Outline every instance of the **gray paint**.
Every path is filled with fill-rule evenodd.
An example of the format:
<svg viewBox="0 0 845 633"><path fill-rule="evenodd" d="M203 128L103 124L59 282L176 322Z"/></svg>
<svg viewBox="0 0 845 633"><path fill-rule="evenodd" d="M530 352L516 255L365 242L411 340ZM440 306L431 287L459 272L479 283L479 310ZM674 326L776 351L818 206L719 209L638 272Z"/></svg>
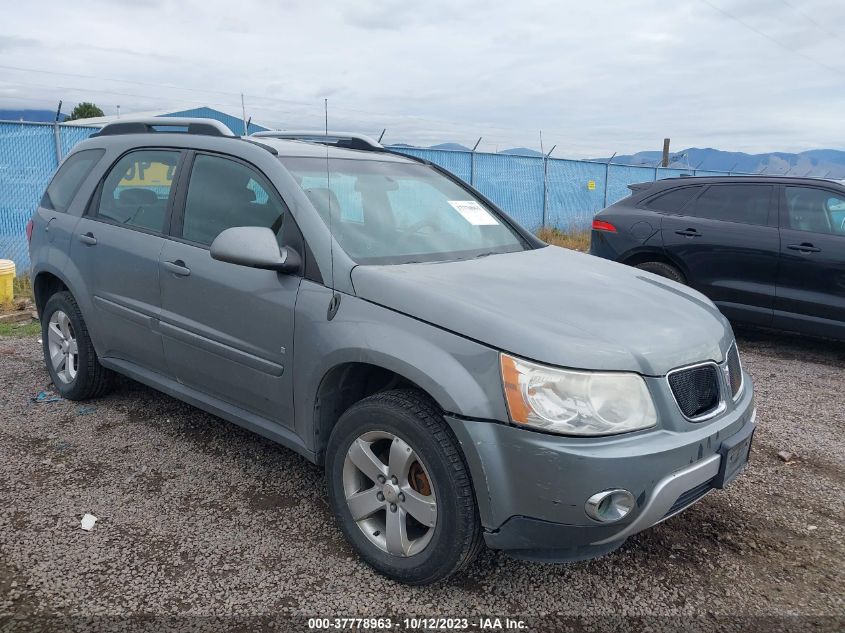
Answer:
<svg viewBox="0 0 845 633"><path fill-rule="evenodd" d="M721 361L732 339L731 327L710 301L697 292L649 273L557 247L548 247L536 250L490 256L470 261L355 268L351 274L357 294L361 297L517 355L555 365L575 368L635 371L647 375L663 375L672 368L704 360Z"/></svg>
<svg viewBox="0 0 845 633"><path fill-rule="evenodd" d="M588 529L583 500L602 488L624 487L646 497L659 478L716 452L722 439L749 421L754 402L749 378L744 396L715 419L698 425L683 420L663 377L669 369L706 359L721 363L733 337L730 326L709 301L696 292L654 276L595 258L550 247L459 262L389 266L357 266L340 248L301 189L273 153L237 139L175 134L104 136L78 145L77 150L101 146L107 153L83 184L66 214L37 210L31 248L33 277L47 272L62 279L78 301L101 361L106 366L277 441L318 462L327 437L315 422L319 385L333 369L351 363L368 363L394 372L427 392L442 407L470 466L483 524L490 531L519 515ZM82 215L102 173L125 151L140 147L175 147L230 154L254 165L278 189L310 248L323 279L329 282L333 264L335 289L299 276L213 260L209 249L174 238L147 233ZM501 350L562 367L639 372L645 376L659 415L654 429L605 438L567 438L519 429L510 424L504 400L498 359ZM284 155L374 158L370 153L269 138L260 140ZM341 304L331 320L326 312L335 291ZM379 153L378 160L410 162L402 157ZM78 239L90 232L97 244ZM602 539L614 533L603 527Z"/></svg>

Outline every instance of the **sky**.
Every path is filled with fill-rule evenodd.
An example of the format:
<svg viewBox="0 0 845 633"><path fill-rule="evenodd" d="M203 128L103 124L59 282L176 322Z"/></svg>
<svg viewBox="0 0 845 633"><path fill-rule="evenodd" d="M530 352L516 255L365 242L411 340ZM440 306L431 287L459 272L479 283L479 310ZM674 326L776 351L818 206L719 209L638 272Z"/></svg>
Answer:
<svg viewBox="0 0 845 633"><path fill-rule="evenodd" d="M240 115L242 92L248 118L278 129L323 129L324 99L328 99L329 128L379 134L386 127L384 143L430 144L454 141L488 151L520 146L554 151L557 157L594 157L661 149L663 137L671 137L673 151L694 146L755 153L845 147L845 3L840 0L727 0L475 1L354 0L347 2L282 1L46 0L12 5L0 23L0 108L54 108L61 98L66 113L79 101L93 101L108 114L159 109L177 110L205 105Z"/></svg>

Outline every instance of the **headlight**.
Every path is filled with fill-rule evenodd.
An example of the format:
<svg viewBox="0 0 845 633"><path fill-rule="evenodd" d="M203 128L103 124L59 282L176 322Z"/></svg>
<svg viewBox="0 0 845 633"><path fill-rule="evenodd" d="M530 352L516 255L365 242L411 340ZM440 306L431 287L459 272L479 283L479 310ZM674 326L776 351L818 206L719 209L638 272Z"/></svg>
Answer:
<svg viewBox="0 0 845 633"><path fill-rule="evenodd" d="M636 373L585 372L560 369L541 365L501 353L501 367L505 393L511 420L516 423L559 434L590 436L622 433L655 426L657 418L653 403L643 378Z"/></svg>

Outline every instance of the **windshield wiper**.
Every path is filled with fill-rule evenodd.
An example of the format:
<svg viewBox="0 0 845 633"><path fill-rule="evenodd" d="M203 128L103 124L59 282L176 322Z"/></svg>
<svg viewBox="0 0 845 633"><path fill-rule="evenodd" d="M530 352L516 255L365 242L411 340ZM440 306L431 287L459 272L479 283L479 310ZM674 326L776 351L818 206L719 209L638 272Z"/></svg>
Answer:
<svg viewBox="0 0 845 633"><path fill-rule="evenodd" d="M481 253L475 256L474 259L476 259L486 257L492 255L499 254L502 252L500 251L491 251L487 252Z"/></svg>

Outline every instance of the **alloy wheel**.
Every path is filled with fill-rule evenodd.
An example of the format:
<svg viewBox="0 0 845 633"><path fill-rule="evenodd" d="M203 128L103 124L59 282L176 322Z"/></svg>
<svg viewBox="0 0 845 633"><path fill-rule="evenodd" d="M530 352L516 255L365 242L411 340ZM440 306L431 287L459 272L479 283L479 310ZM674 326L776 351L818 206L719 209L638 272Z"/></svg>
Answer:
<svg viewBox="0 0 845 633"><path fill-rule="evenodd" d="M64 383L71 383L76 377L79 367L79 360L78 345L73 326L67 314L61 310L57 310L52 314L47 328L49 356L51 365L57 377Z"/></svg>
<svg viewBox="0 0 845 633"><path fill-rule="evenodd" d="M366 537L382 551L397 556L406 557L421 553L432 539L437 523L437 501L429 472L413 448L398 436L386 431L371 431L360 436L350 445L345 458L343 472L343 485L346 502L353 519Z"/></svg>

